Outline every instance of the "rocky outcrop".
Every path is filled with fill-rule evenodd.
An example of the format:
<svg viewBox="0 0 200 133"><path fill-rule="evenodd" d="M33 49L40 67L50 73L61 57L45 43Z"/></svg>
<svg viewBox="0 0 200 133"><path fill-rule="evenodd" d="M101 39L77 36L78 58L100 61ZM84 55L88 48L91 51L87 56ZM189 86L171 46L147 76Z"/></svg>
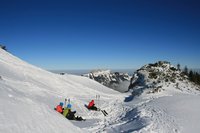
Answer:
<svg viewBox="0 0 200 133"><path fill-rule="evenodd" d="M111 70L96 70L94 71L93 71L87 74L82 75L89 78L92 79L110 88L117 90L121 92L127 91L128 87L129 86L131 77L126 73L114 72L109 71Z"/></svg>
<svg viewBox="0 0 200 133"><path fill-rule="evenodd" d="M149 64L145 65L136 71L134 75L132 76L131 81L129 87L129 89L133 89L134 87L141 86L144 88L152 88L150 89L151 91L149 92L157 92L161 91L163 87L167 87L171 85L173 85L175 88L180 89L181 85L182 85L185 83L189 84L188 78L184 73L176 68L168 62L166 61L159 61L153 64Z"/></svg>

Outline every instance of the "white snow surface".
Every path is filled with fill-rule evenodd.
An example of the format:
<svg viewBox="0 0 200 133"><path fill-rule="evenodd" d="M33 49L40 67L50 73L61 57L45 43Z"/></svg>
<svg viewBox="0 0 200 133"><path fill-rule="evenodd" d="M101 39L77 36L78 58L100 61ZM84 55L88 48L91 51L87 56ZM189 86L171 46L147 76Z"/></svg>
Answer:
<svg viewBox="0 0 200 133"><path fill-rule="evenodd" d="M82 116L87 119L91 119L89 112L83 105L88 103L91 99L94 99L97 94L101 95L102 107L106 105L103 102L104 100L108 101L111 99L116 100L115 95L119 95L119 93L85 77L70 75L63 76L51 73L31 65L25 62L1 49L0 50L0 75L1 76L0 85L0 132L9 133L23 133L21 132L29 133L60 132L70 132L74 133L79 132L88 132L88 129L81 129L69 121L60 114L55 111L54 112L54 108L60 101L64 101L64 98L70 98L73 106L73 109L77 111L77 115ZM103 115L99 112L96 116L101 118Z"/></svg>
<svg viewBox="0 0 200 133"><path fill-rule="evenodd" d="M69 74L63 75L54 74L29 64L12 55L1 49L0 50L0 128L0 132L5 133L47 133L64 133L99 132L118 133L122 132L127 133L131 132L138 133L186 133L190 132L194 133L198 133L200 129L199 125L200 121L200 99L199 90L193 88L192 84L179 83L179 89L177 89L172 85L163 87L162 91L157 93L148 93L148 90L143 90L140 95L136 95L130 91L127 93L119 93L96 82L85 77L70 75ZM72 105L72 109L77 111L76 115L82 116L87 121L69 121L60 114L54 111L54 107L66 98L70 98ZM101 112L89 111L84 107L91 99L95 99L96 105L102 109L104 109L108 112L108 116L104 116ZM98 102L95 98L96 95L100 95L100 99Z"/></svg>

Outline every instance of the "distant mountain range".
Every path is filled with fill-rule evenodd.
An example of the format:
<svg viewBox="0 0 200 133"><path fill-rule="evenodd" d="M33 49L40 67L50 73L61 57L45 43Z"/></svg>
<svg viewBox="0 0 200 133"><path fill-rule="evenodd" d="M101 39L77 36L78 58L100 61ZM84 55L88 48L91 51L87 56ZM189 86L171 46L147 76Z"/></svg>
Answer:
<svg viewBox="0 0 200 133"><path fill-rule="evenodd" d="M81 75L84 76L94 80L108 87L118 91L123 92L127 91L128 87L130 83L131 76L127 73L117 72L111 72L111 70L96 70L92 71L86 74Z"/></svg>
<svg viewBox="0 0 200 133"><path fill-rule="evenodd" d="M118 72L113 72L110 70L95 70L90 72L86 74L82 74L82 76L84 76L94 80L108 87L121 92L126 92L131 89L136 90L138 90L134 88L140 86L140 90L138 91L141 91L141 87L143 89L150 88L148 92L156 92L161 91L163 87L169 86L173 85L176 88L180 88L181 85L184 86L190 83L187 76L185 75L175 67L168 62L166 61L159 61L153 64L149 64L145 65L130 75L128 73ZM192 69L197 72L198 72L199 69ZM195 86L192 87L195 88Z"/></svg>
<svg viewBox="0 0 200 133"><path fill-rule="evenodd" d="M62 73L64 73L76 75L82 75L88 73L90 73L92 71L97 71L93 69L79 69L81 70L78 69L76 70L47 70L54 73L59 73L57 74ZM112 72L114 72L127 73L128 75L132 75L135 71L137 69L108 69ZM108 70L106 69L100 69L104 71L104 70Z"/></svg>

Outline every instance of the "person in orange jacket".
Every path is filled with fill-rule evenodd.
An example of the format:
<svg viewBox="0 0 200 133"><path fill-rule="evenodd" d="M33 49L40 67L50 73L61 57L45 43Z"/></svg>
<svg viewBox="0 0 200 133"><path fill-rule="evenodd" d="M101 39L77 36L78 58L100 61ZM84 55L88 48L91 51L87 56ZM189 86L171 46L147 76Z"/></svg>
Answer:
<svg viewBox="0 0 200 133"><path fill-rule="evenodd" d="M60 113L62 114L63 112L63 103L61 101L60 104L56 106L55 110Z"/></svg>
<svg viewBox="0 0 200 133"><path fill-rule="evenodd" d="M97 107L95 105L94 100L91 100L91 101L88 105L87 107L88 109L97 111Z"/></svg>

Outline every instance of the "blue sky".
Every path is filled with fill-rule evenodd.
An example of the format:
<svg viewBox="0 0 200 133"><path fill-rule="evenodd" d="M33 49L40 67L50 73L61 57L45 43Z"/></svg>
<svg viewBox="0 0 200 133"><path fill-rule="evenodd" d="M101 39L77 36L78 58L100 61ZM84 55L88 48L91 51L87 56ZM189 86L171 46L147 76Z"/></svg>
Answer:
<svg viewBox="0 0 200 133"><path fill-rule="evenodd" d="M57 0L53 1L37 0L0 0L0 43L6 45L8 50L13 54L34 65L47 69L86 69L109 68L117 69L138 68L145 64L154 62L160 60L166 60L175 65L179 63L183 66L187 66L193 68L200 68L200 64L199 60L200 54L200 3L196 0L107 0Z"/></svg>

